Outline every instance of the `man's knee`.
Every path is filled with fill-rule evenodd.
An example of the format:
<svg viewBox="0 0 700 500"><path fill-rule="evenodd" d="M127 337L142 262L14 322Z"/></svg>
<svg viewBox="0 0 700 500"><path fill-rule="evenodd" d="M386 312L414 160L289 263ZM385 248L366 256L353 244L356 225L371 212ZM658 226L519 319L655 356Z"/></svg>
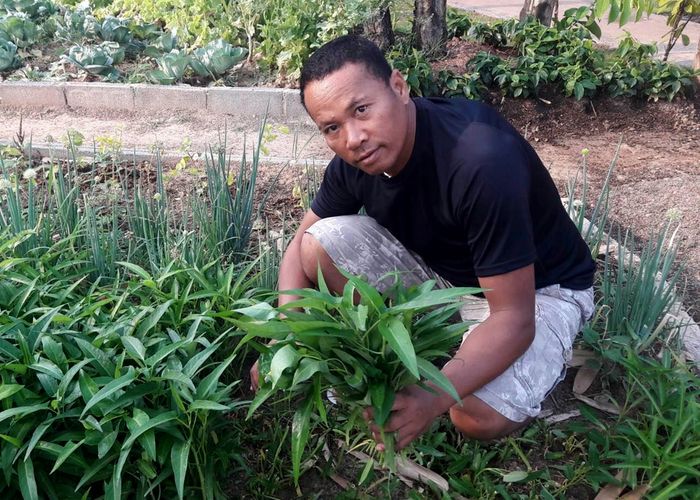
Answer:
<svg viewBox="0 0 700 500"><path fill-rule="evenodd" d="M314 236L307 232L303 234L300 246L300 258L303 270L307 277L315 283L317 282L317 277L319 265L322 270L332 262L322 245Z"/></svg>
<svg viewBox="0 0 700 500"><path fill-rule="evenodd" d="M521 422L514 422L492 409L488 412L479 411L473 412L463 407L455 406L450 409L450 417L453 424L465 437L482 441L488 441L498 439L506 436L527 425L531 419Z"/></svg>

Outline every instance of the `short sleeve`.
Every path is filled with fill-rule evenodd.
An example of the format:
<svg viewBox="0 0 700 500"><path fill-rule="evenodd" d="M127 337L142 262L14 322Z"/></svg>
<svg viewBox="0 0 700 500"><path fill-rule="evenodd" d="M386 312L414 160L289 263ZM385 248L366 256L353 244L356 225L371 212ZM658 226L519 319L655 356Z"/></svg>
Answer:
<svg viewBox="0 0 700 500"><path fill-rule="evenodd" d="M526 157L517 143L508 136L497 134L495 138L489 132L479 139L479 133L473 133L471 140L470 154L465 156L467 165L462 168L465 172L464 189L459 205L458 213L472 256L475 275L484 277L507 273L533 263L537 256L533 233L533 226L529 201L530 175Z"/></svg>
<svg viewBox="0 0 700 500"><path fill-rule="evenodd" d="M349 167L337 155L328 165L325 171L323 179L318 191L312 203L311 208L315 214L322 218L335 216L356 214L362 206L361 202L355 194L353 194L353 189L357 189L357 185L352 186L349 178L353 172L347 170Z"/></svg>

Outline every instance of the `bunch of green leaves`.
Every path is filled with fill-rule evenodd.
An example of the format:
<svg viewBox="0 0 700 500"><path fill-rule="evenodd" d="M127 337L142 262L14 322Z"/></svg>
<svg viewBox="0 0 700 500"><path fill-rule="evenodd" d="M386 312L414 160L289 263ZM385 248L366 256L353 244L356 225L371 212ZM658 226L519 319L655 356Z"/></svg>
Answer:
<svg viewBox="0 0 700 500"><path fill-rule="evenodd" d="M406 45L399 45L387 54L387 59L393 68L401 72L409 87L412 95L417 96L432 96L439 95L439 91L432 68L426 57L421 51Z"/></svg>
<svg viewBox="0 0 700 500"><path fill-rule="evenodd" d="M605 262L600 289L605 310L600 319L602 323L601 328L613 343L620 343L638 352L644 351L654 344L664 332L667 320L666 316L676 298L675 286L679 278L679 273L673 265L677 252L677 241L668 224L658 235L651 235L650 240L642 249L637 261L630 248L635 248L634 238L628 233L618 247L615 266L608 258Z"/></svg>
<svg viewBox="0 0 700 500"><path fill-rule="evenodd" d="M119 76L119 72L114 66L118 64L124 60L125 54L124 50L115 42L103 42L98 46L84 45L75 45L70 48L67 55L62 56L64 60L72 64L78 68L92 74L102 76L115 81Z"/></svg>
<svg viewBox="0 0 700 500"><path fill-rule="evenodd" d="M451 324L447 321L460 309L460 297L480 290L471 288L435 289L433 281L405 289L397 276L393 285L382 294L360 278L345 274L348 280L341 297L331 294L319 273L319 290L297 290L289 292L302 297L276 310L266 302L236 311L250 319L236 323L247 332L240 345L257 339L278 341L269 347L255 341L252 345L261 351L259 367L261 386L249 410L249 416L268 398L280 390L291 396L302 396L302 403L294 417L292 431L292 457L295 482L299 479L301 454L308 437L313 412L325 421L327 413L321 397L329 388L355 418L366 407L372 407L374 420L381 429L388 420L396 393L406 386L417 384L433 392L437 388L446 392L459 402L459 396L450 382L432 363L434 359L447 357L469 325L463 323ZM394 462L393 437L387 434L384 438L386 463L392 468Z"/></svg>
<svg viewBox="0 0 700 500"><path fill-rule="evenodd" d="M516 31L519 24L518 20L512 19L510 20L501 21L491 24L478 22L471 25L466 33L468 37L482 42L497 48L509 46L512 37Z"/></svg>
<svg viewBox="0 0 700 500"><path fill-rule="evenodd" d="M14 243L3 234L0 244L3 259L0 286L0 378L0 420L3 429L0 459L0 487L6 494L37 498L39 491L51 498L103 495L107 498L142 497L156 492L169 498L195 495L207 499L222 495L219 484L237 450L231 448L225 413L242 405L231 397L236 382L222 382L234 358L220 356L236 330L221 321L238 299L249 292L245 271L234 267L224 273L227 288L217 286L216 262L204 269L183 268L172 265L153 276L135 264L122 263L122 278L107 282L89 282L83 256L71 252L71 239L61 239L38 253L17 258L6 252Z"/></svg>
<svg viewBox="0 0 700 500"><path fill-rule="evenodd" d="M190 56L184 50L178 49L174 49L169 52L156 59L158 69L153 70L148 73L149 78L158 84L171 85L181 80L190 64Z"/></svg>
<svg viewBox="0 0 700 500"><path fill-rule="evenodd" d="M174 50L179 49L179 39L172 31L164 31L157 36L148 44L144 50L145 55L153 58L157 58Z"/></svg>
<svg viewBox="0 0 700 500"><path fill-rule="evenodd" d="M303 63L314 50L323 44L339 36L346 34L359 25L370 15L372 6L369 2L363 2L320 0L266 0L261 7L262 13L259 18L258 47L262 56L262 63L279 72L282 79L298 80Z"/></svg>
<svg viewBox="0 0 700 500"><path fill-rule="evenodd" d="M17 12L26 14L35 21L46 18L54 14L58 11L58 7L50 0L0 0L0 10L4 10L8 13L13 13Z"/></svg>
<svg viewBox="0 0 700 500"><path fill-rule="evenodd" d="M4 32L7 38L20 48L26 48L37 42L39 38L39 31L36 24L32 21L28 15L21 13L14 13L16 14L5 16L0 19L0 32Z"/></svg>
<svg viewBox="0 0 700 500"><path fill-rule="evenodd" d="M130 17L140 22L151 23L157 22L163 23L165 29L177 34L183 44L190 46L201 46L216 38L222 38L230 42L236 42L239 38L239 31L234 25L237 19L232 16L226 2L215 0L115 0L104 12L120 16Z"/></svg>
<svg viewBox="0 0 700 500"><path fill-rule="evenodd" d="M460 75L448 70L441 70L437 76L437 86L443 96L450 97L463 97L474 100L481 100L486 91L486 87L478 72L465 73Z"/></svg>
<svg viewBox="0 0 700 500"><path fill-rule="evenodd" d="M461 37L467 34L473 23L470 17L463 11L452 7L447 7L447 22L448 38L453 37Z"/></svg>
<svg viewBox="0 0 700 500"><path fill-rule="evenodd" d="M253 224L268 194L264 194L263 200L256 209L254 202L255 186L256 185L265 125L263 122L260 128L257 142L253 149L252 158L249 165L245 141L240 164L234 168L230 157L227 153L226 138L215 148L211 147L205 156L207 177L207 191L209 204L206 208L200 205L193 209L194 217L207 244L216 252L223 253L237 259L246 254L250 240Z"/></svg>
<svg viewBox="0 0 700 500"><path fill-rule="evenodd" d="M246 57L247 53L246 49L242 47L235 47L229 43L221 39L217 39L209 43L205 46L196 49L192 52L189 63L192 69L201 77L210 77L215 79L223 74Z"/></svg>
<svg viewBox="0 0 700 500"><path fill-rule="evenodd" d="M591 151L583 150L581 154L581 166L576 175L567 182L565 204L567 212L589 247L593 258L597 258L601 245L605 238L604 230L608 226L609 218L609 207L610 183L618 160L621 144L621 140L617 148L597 197L591 200L591 187L588 172L588 156ZM586 220L588 210L588 223Z"/></svg>
<svg viewBox="0 0 700 500"><path fill-rule="evenodd" d="M624 375L616 382L624 387L624 400L620 402L624 412L615 420L605 419L586 407L580 408L586 422L577 424L573 427L587 436L589 441L587 463L606 465L609 470L621 472L621 477L613 481L651 498L695 498L700 487L700 459L697 454L700 449L700 380L691 368L679 362L670 349L664 349L660 356L652 358L641 355L632 350L623 348L622 355L616 358L624 369Z"/></svg>
<svg viewBox="0 0 700 500"><path fill-rule="evenodd" d="M133 40L133 35L129 28L129 21L111 16L107 16L100 22L96 22L94 26L94 31L96 36L103 41L115 42L123 46L128 44Z"/></svg>
<svg viewBox="0 0 700 500"><path fill-rule="evenodd" d="M62 41L78 43L92 37L94 33L94 28L96 21L87 8L75 8L77 9L68 8L64 13L57 23L55 34L56 38Z"/></svg>
<svg viewBox="0 0 700 500"><path fill-rule="evenodd" d="M17 46L12 42L4 38L0 34L0 72L13 69L19 66L21 62L21 60L17 53Z"/></svg>

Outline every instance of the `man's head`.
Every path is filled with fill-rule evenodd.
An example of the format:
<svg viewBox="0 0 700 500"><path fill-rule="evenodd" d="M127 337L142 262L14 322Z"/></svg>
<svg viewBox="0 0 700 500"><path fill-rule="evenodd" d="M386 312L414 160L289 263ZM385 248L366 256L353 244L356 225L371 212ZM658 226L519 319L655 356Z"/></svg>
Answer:
<svg viewBox="0 0 700 500"><path fill-rule="evenodd" d="M404 167L412 152L415 133L415 109L409 95L409 90L400 72L392 70L378 47L368 40L358 36L348 35L334 40L319 48L309 59L302 69L300 85L302 102L321 132L330 148L345 161L372 175L384 173L395 175Z"/></svg>

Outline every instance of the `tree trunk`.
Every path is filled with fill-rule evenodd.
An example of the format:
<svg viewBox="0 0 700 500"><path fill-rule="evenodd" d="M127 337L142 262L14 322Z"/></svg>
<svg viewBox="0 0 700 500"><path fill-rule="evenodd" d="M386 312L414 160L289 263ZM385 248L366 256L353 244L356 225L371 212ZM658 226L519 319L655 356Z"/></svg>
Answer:
<svg viewBox="0 0 700 500"><path fill-rule="evenodd" d="M426 53L433 56L441 54L445 52L445 46L447 35L446 10L446 0L415 0L414 7L414 14L413 33L415 46Z"/></svg>
<svg viewBox="0 0 700 500"><path fill-rule="evenodd" d="M391 48L394 43L394 34L392 26L390 10L388 6L380 8L378 12L365 21L363 25L363 32L366 37L376 43L380 49L384 52Z"/></svg>
<svg viewBox="0 0 700 500"><path fill-rule="evenodd" d="M695 55L693 69L697 71L700 71L700 39L699 37L698 44L698 48ZM696 77L696 85L700 90L700 75L699 75L697 76Z"/></svg>
<svg viewBox="0 0 700 500"><path fill-rule="evenodd" d="M529 15L536 17L540 23L546 26L550 26L554 12L558 10L558 0L525 0L522 8L520 12L520 20L524 20Z"/></svg>

